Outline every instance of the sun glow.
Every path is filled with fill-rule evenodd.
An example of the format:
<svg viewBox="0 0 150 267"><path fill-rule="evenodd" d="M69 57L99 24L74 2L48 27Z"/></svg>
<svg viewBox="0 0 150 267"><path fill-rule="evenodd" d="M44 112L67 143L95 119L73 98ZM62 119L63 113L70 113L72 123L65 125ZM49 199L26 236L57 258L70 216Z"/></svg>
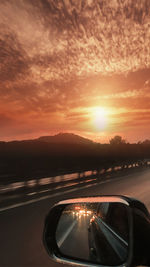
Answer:
<svg viewBox="0 0 150 267"><path fill-rule="evenodd" d="M97 129L102 130L106 128L108 123L108 112L105 108L97 107L95 108L93 108L92 115L92 120L94 125Z"/></svg>
<svg viewBox="0 0 150 267"><path fill-rule="evenodd" d="M125 121L125 118L121 115L128 112L129 111L123 108L118 108L110 106L101 106L95 105L97 106L92 106L80 108L76 108L72 109L71 118L72 119L73 117L74 121L79 120L81 129L88 132L88 134L92 133L97 134L103 136L107 135L108 136L111 132L115 130L116 126ZM94 139L94 137L91 138ZM85 131L84 133L85 136Z"/></svg>

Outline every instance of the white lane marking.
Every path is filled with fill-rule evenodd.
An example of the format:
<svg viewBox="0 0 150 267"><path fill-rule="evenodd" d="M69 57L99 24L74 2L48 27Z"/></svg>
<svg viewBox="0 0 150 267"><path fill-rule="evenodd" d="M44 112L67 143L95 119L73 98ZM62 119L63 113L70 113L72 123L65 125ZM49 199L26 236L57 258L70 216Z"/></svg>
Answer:
<svg viewBox="0 0 150 267"><path fill-rule="evenodd" d="M74 227L77 222L76 219L67 230L60 240L57 242L58 247L60 248L70 233Z"/></svg>
<svg viewBox="0 0 150 267"><path fill-rule="evenodd" d="M114 235L123 243L127 246L128 246L128 243L122 238L120 237L122 236L120 236L110 227L100 218L97 218L97 220L101 220L100 221L109 231L113 233L113 235Z"/></svg>
<svg viewBox="0 0 150 267"><path fill-rule="evenodd" d="M113 181L113 179L110 180L99 182L94 183L87 185L82 186L82 187L70 189L63 192L59 192L51 195L45 196L35 199L26 201L27 202L23 202L15 204L2 208L0 208L0 212L6 211L12 209L19 207L24 206L44 200L65 194L72 192L77 191L90 187L94 186L98 184L98 185ZM116 181L122 179L120 176L119 178L115 178L114 181ZM132 175L128 175L127 177L126 175L126 178L130 176Z"/></svg>
<svg viewBox="0 0 150 267"><path fill-rule="evenodd" d="M24 202L19 203L15 204L2 208L0 208L0 212L15 208L27 205L38 202L44 200L58 196L62 195L63 194L69 193L75 191L81 190L86 188L90 186L96 185L95 183L93 184L84 186L84 187L70 189L63 192L59 192L51 195L45 196L35 199Z"/></svg>
<svg viewBox="0 0 150 267"><path fill-rule="evenodd" d="M100 227L100 229L103 233L108 242L121 260L124 260L126 256L127 252L127 247L126 247L128 244L126 246L126 241L125 241L118 235L106 224L104 222L101 218L97 218L97 222ZM122 245L119 241L123 242L122 241L122 240L124 241ZM117 236L117 240L116 238ZM125 245L125 248L124 246Z"/></svg>

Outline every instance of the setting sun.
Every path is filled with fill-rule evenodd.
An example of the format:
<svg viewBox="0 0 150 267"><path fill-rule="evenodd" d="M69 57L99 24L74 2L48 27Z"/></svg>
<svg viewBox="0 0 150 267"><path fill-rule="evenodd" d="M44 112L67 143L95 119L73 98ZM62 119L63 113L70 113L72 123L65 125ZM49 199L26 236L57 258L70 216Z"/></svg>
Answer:
<svg viewBox="0 0 150 267"><path fill-rule="evenodd" d="M92 118L94 125L97 129L102 130L106 128L108 121L108 113L106 109L101 107L97 107L93 109L92 114Z"/></svg>
<svg viewBox="0 0 150 267"><path fill-rule="evenodd" d="M23 140L37 138L41 136L50 136L61 132L78 134L102 142L109 142L112 136L119 135L124 136L130 142L136 142L150 138L150 65L149 41L150 37L149 24L150 0L134 1L130 0L118 1L113 0L77 1L46 1L46 7L43 0L31 1L13 1L0 1L0 21L3 26L0 30L1 38L0 59L0 141Z"/></svg>

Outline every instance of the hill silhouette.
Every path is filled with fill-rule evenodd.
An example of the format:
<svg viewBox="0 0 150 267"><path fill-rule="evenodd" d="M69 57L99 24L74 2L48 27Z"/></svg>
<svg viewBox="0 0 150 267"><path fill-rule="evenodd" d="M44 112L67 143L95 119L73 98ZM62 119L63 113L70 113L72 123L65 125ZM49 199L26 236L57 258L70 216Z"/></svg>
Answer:
<svg viewBox="0 0 150 267"><path fill-rule="evenodd" d="M38 138L37 141L39 141L51 143L58 143L75 144L91 144L94 142L88 139L72 133L59 133L59 134L52 136L43 136Z"/></svg>
<svg viewBox="0 0 150 267"><path fill-rule="evenodd" d="M6 175L11 177L12 176L25 176L40 175L44 175L56 173L65 172L69 170L78 169L80 168L80 165L89 165L94 160L95 148L95 143L92 141L83 137L74 134L68 133L61 133L54 136L42 136L36 139L30 140L15 141L5 142L0 141L0 176ZM93 155L93 160L91 158ZM86 158L89 157L89 159Z"/></svg>
<svg viewBox="0 0 150 267"><path fill-rule="evenodd" d="M0 180L6 181L5 177L24 177L34 177L53 175L81 170L90 170L104 167L115 163L119 164L119 162L130 161L138 159L150 158L150 146L149 142L136 144L130 144L125 142L109 144L104 144L96 143L83 137L69 133L61 133L54 136L42 136L36 139L19 141L4 142L0 142Z"/></svg>

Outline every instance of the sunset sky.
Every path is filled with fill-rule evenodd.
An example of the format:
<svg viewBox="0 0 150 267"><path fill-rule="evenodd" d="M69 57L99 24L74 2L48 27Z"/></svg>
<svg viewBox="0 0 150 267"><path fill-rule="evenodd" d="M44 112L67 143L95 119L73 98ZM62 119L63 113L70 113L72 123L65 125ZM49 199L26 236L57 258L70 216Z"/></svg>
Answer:
<svg viewBox="0 0 150 267"><path fill-rule="evenodd" d="M71 132L102 143L109 142L110 138L118 134L130 142L136 142L140 140L150 139L150 0L105 0L15 0L11 1L1 0L0 5L0 140L10 140L35 138L44 135L52 135L62 132Z"/></svg>

